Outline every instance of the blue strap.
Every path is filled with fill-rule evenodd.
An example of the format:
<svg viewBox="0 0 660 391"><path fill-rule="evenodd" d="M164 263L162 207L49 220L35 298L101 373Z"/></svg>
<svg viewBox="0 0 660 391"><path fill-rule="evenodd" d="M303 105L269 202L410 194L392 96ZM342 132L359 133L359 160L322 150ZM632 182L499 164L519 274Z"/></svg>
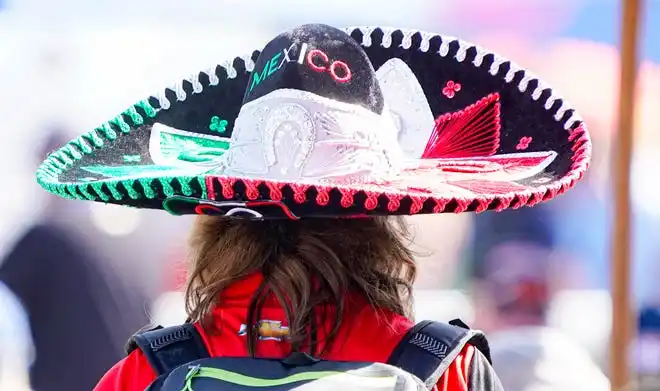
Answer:
<svg viewBox="0 0 660 391"><path fill-rule="evenodd" d="M185 364L196 360L210 357L210 356L197 330L192 324L187 323L182 325L165 328L159 326L150 330L137 333L131 339L129 346L140 349L144 353L150 364L159 376L168 373L173 369Z"/></svg>
<svg viewBox="0 0 660 391"><path fill-rule="evenodd" d="M490 354L488 344L482 333L470 329L459 321L452 321L451 324L428 321L423 321L412 328L394 350L387 363L398 367L416 376L425 383L426 387L430 390L436 385L442 375L462 350L468 343L472 344L484 354L490 362Z"/></svg>

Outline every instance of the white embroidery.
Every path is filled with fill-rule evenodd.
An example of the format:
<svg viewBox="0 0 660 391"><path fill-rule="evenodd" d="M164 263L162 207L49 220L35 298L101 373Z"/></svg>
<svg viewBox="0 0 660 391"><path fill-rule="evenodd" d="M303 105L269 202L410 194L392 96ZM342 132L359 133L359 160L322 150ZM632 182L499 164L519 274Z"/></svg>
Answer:
<svg viewBox="0 0 660 391"><path fill-rule="evenodd" d="M387 178L400 171L404 159L396 139L396 130L389 113L377 114L360 106L339 102L300 90L279 89L244 105L239 113L231 139L231 148L226 154L226 166L219 169L220 174L236 176L258 176L265 179L290 180L313 179L317 180L345 178L349 181L360 182Z"/></svg>
<svg viewBox="0 0 660 391"><path fill-rule="evenodd" d="M390 110L398 131L398 141L405 155L410 158L416 159L420 158L427 144L429 132L434 126L434 117L422 88L413 72L403 60L396 58L386 61L377 71L376 74L385 100Z"/></svg>

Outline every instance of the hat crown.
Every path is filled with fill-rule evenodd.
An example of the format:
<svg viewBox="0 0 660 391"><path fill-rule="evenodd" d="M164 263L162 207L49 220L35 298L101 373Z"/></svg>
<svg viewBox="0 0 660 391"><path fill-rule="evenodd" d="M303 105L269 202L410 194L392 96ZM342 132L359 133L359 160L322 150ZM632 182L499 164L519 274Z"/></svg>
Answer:
<svg viewBox="0 0 660 391"><path fill-rule="evenodd" d="M359 105L378 114L383 113L384 99L371 62L361 45L345 32L327 25L315 24L307 24L282 33L269 42L257 58L244 95L243 104L250 102L279 89L293 89L310 92L337 101Z"/></svg>
<svg viewBox="0 0 660 391"><path fill-rule="evenodd" d="M397 170L402 155L396 137L397 131L389 111L385 108L383 95L373 67L362 47L351 37L344 32L329 26L315 24L302 26L279 35L266 46L257 60L245 93L242 107L234 125L224 173L228 175L253 176L283 180L295 180L332 178L354 182L384 177Z"/></svg>

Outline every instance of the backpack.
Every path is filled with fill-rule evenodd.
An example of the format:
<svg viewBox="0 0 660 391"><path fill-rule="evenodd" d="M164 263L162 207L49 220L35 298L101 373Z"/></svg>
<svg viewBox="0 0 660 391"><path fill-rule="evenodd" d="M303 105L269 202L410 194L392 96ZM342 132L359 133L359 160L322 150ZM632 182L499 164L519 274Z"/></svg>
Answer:
<svg viewBox="0 0 660 391"><path fill-rule="evenodd" d="M259 359L248 357L235 358L225 357L211 358L197 330L191 323L165 328L160 326L136 333L128 342L127 353L140 348L159 377L144 391L209 391L213 390L244 391L254 390L267 391L285 391L294 389L298 391L326 390L331 391L373 390L384 391L423 391L432 389L452 362L468 343L478 349L491 362L489 344L481 332L472 330L459 319L446 323L424 321L413 327L396 347L386 363L344 362L319 360L303 353L295 353L284 359Z"/></svg>

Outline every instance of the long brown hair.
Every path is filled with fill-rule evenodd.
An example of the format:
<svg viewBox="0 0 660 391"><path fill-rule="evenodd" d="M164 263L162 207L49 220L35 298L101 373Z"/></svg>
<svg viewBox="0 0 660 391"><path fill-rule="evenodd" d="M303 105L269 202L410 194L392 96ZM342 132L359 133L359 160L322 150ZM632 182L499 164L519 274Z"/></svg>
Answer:
<svg viewBox="0 0 660 391"><path fill-rule="evenodd" d="M186 290L186 309L191 320L201 322L207 327L212 327L208 322L210 312L219 302L221 292L231 284L255 272L261 272L264 280L252 299L248 312L247 325L255 325L266 297L274 295L285 310L289 329L289 339L293 351L305 350L313 354L322 354L329 349L337 334L344 316L346 292L350 292L360 296L378 310L388 310L401 315L411 317L412 305L411 289L416 273L413 255L407 246L409 240L408 231L402 218L336 219L308 219L296 221L257 221L201 216L196 219L190 241L191 253L189 278ZM330 305L333 309L322 351L316 337L317 317L321 308L323 321L328 321L324 309ZM258 335L255 330L248 334L248 350L253 356Z"/></svg>

